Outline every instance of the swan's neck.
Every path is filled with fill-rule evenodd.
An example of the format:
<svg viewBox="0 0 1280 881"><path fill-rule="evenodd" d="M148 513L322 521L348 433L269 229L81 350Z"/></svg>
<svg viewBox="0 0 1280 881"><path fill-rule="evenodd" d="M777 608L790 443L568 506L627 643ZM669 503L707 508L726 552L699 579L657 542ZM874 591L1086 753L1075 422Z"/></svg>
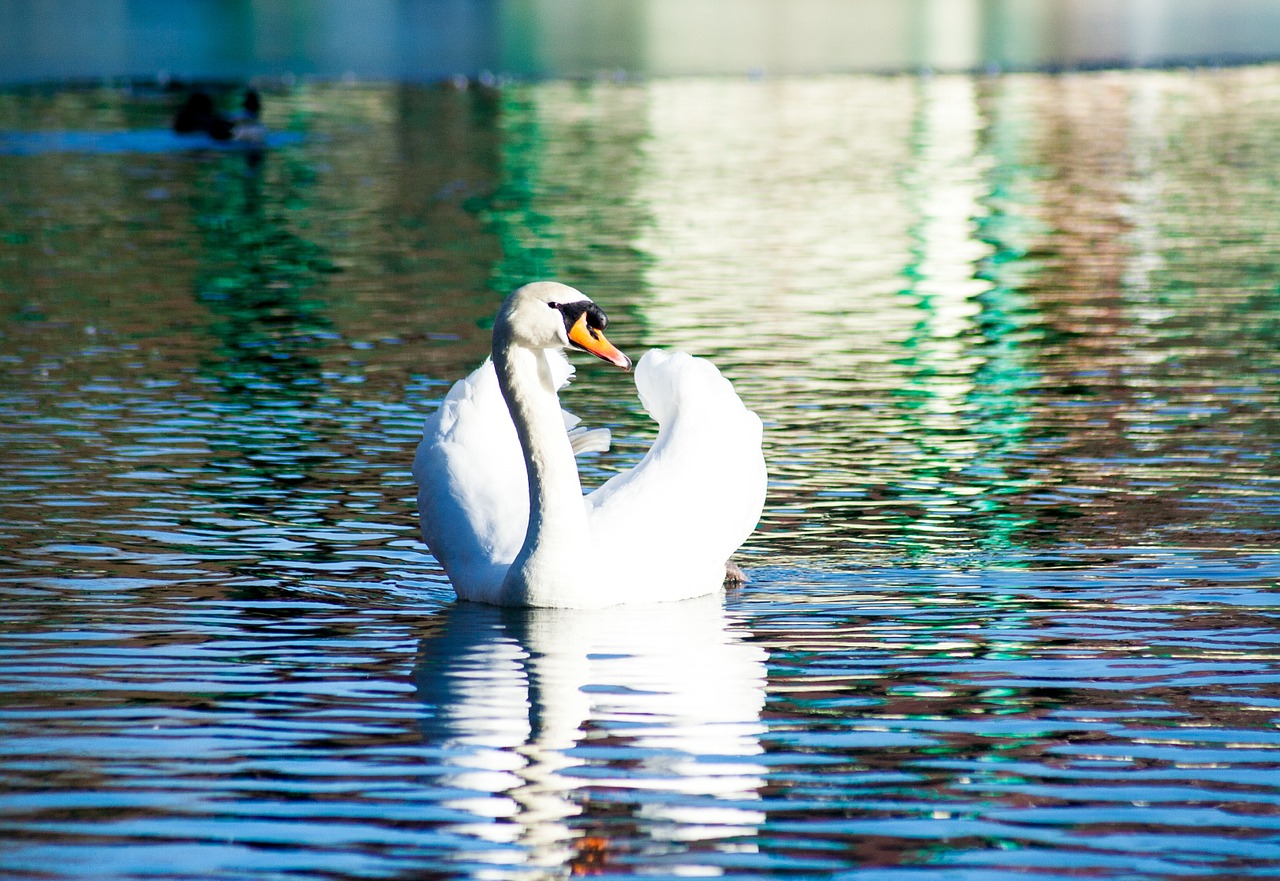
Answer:
<svg viewBox="0 0 1280 881"><path fill-rule="evenodd" d="M586 511L577 467L562 415L555 385L544 352L508 344L496 336L493 357L499 384L516 428L526 464L530 505L529 522L524 544L507 574L503 587L504 602L515 605L558 605L555 600L584 589L581 565L587 562L588 533Z"/></svg>

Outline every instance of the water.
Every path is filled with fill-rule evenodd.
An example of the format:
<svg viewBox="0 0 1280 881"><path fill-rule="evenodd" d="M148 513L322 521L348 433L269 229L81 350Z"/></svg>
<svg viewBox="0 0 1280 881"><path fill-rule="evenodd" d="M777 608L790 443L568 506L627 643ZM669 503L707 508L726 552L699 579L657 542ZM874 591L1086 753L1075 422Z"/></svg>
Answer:
<svg viewBox="0 0 1280 881"><path fill-rule="evenodd" d="M25 89L0 94L0 426L0 874L17 878L537 878L575 873L928 879L1273 877L1280 872L1280 636L1278 602L1280 311L1280 68L1194 72L557 84L486 89L310 85L267 95L266 120L280 138L263 154L161 142L175 96L144 91ZM721 600L579 614L461 607L418 539L408 469L422 416L487 350L487 324L502 292L527 277L557 277L583 287L611 313L611 337L627 352L677 345L714 357L765 421L772 487L762 525L738 559L755 581ZM615 431L616 447L587 465L589 483L635 461L652 434L626 376L582 360L568 406Z"/></svg>

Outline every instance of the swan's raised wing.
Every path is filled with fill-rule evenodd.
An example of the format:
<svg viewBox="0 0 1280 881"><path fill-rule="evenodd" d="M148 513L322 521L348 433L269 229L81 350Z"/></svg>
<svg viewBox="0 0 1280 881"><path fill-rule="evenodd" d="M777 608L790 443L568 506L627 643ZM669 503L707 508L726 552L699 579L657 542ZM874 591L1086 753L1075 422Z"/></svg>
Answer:
<svg viewBox="0 0 1280 881"><path fill-rule="evenodd" d="M647 599L655 601L697 595L696 584L711 585L702 592L713 590L724 580L724 564L755 528L763 508L767 479L761 445L762 427L759 418L744 405L727 379L708 361L684 353L649 351L636 366L635 378L642 404L660 425L657 440L633 470L617 475L587 497L593 552L617 571L603 574L643 588Z"/></svg>
<svg viewBox="0 0 1280 881"><path fill-rule="evenodd" d="M495 602L504 576L524 541L528 519L528 483L522 451L507 405L502 397L492 362L488 361L454 385L437 411L426 418L412 473L418 486L418 504L423 540L444 569L461 598ZM565 423L575 454L607 450L610 442L609 430L578 427L578 418L562 410ZM560 351L546 350L552 377L559 388L567 384L574 370Z"/></svg>
<svg viewBox="0 0 1280 881"><path fill-rule="evenodd" d="M496 583L499 588L506 569L523 541L528 515L528 499L525 467L515 429L500 390L492 363L488 360L466 378L455 383L437 411L426 418L412 473L418 486L418 506L423 539L461 596L473 595Z"/></svg>

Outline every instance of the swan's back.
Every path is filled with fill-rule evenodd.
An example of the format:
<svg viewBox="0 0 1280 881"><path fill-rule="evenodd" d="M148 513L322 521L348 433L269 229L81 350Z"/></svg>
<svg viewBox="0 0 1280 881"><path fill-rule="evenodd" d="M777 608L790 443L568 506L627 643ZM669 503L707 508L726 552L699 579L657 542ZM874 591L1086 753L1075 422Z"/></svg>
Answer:
<svg viewBox="0 0 1280 881"><path fill-rule="evenodd" d="M593 550L611 569L603 577L618 580L619 602L636 601L629 593L640 592L650 601L678 599L708 592L723 580L725 563L753 531L763 508L767 479L761 444L762 428L759 418L744 405L730 384L710 362L681 352L649 351L637 365L635 377L642 404L660 425L658 439L633 470L616 476L587 496Z"/></svg>

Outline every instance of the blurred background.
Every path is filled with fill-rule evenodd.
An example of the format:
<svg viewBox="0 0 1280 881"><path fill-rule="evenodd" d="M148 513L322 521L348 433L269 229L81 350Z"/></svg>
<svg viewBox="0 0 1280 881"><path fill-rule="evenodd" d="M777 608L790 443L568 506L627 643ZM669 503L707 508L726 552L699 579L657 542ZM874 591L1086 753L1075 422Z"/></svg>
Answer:
<svg viewBox="0 0 1280 881"><path fill-rule="evenodd" d="M743 0L204 0L6 0L0 4L0 79L10 82L73 78L156 77L243 79L252 76L302 76L413 80L491 73L534 78L584 75L787 74L920 70L956 71L1236 63L1272 59L1280 55L1280 3L1268 0Z"/></svg>

